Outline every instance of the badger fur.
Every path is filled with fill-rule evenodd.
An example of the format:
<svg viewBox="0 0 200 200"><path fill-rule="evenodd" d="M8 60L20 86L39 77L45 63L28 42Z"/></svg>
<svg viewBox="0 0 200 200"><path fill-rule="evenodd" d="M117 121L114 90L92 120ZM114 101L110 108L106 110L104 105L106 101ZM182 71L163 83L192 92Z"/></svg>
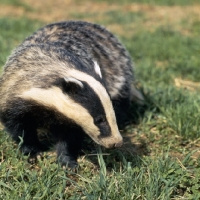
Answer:
<svg viewBox="0 0 200 200"><path fill-rule="evenodd" d="M38 138L39 130L44 130L54 138L58 159L62 165L67 165L74 168L77 164L77 159L81 146L84 134L88 135L97 143L107 148L122 146L123 140L118 129L118 125L122 124L130 105L132 99L142 100L142 96L135 88L133 84L133 76L131 60L126 50L114 35L101 26L91 23L76 21L67 21L48 25L42 28L29 37L20 45L16 48L6 62L3 73L0 79L0 119L7 131L17 143L23 137L23 143L21 147L22 152L27 155L34 156L46 149L40 142Z"/></svg>

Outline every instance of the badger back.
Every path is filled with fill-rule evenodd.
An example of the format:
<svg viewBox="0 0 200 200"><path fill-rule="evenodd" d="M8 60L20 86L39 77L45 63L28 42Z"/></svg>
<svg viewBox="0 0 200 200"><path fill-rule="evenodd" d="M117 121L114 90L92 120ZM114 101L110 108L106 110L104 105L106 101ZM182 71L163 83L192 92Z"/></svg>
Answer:
<svg viewBox="0 0 200 200"><path fill-rule="evenodd" d="M108 93L104 85L98 65L89 58L84 56L78 57L72 53L56 43L54 45L46 43L47 44L28 44L24 43L15 50L8 60L5 67L4 72L1 78L0 96L3 97L0 101L0 117L11 106L16 104L19 99L29 103L31 102L30 111L31 113L31 106L35 108L34 112L37 112L37 107L47 109L56 115L59 115L60 124L64 123L68 123L81 127L83 131L91 137L95 142L108 148L110 147L119 146L122 144L122 139L117 126L112 104ZM84 53L84 48L82 45L81 47ZM51 122L46 122L47 124Z"/></svg>
<svg viewBox="0 0 200 200"><path fill-rule="evenodd" d="M127 98L131 98L131 86L134 79L133 72L133 67L130 56L124 47L114 35L108 31L103 27L99 25L80 21L70 21L66 22L61 22L48 25L38 31L30 37L23 42L26 44L34 44L38 43L38 44L50 42L51 43L58 43L70 51L75 55L83 57L87 57L96 61L99 65L101 69L102 76L108 91L112 99L116 99L120 97ZM78 48L83 46L85 48Z"/></svg>

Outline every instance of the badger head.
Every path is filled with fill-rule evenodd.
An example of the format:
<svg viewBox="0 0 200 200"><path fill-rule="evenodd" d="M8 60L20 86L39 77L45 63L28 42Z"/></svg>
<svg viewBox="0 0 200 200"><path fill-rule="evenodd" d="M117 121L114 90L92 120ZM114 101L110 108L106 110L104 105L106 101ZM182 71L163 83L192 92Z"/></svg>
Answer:
<svg viewBox="0 0 200 200"><path fill-rule="evenodd" d="M65 71L65 76L59 78L56 84L47 89L33 88L23 93L23 98L29 99L33 99L43 105L52 108L60 113L77 125L98 144L99 144L107 148L118 147L122 145L123 141L122 137L119 132L114 111L111 100L107 91L101 82L86 73L80 71L75 69L70 69ZM99 70L95 71L99 73L99 80L101 79L101 75Z"/></svg>
<svg viewBox="0 0 200 200"><path fill-rule="evenodd" d="M71 117L77 124L81 126L85 133L89 135L95 142L107 148L118 147L122 145L122 138L119 132L116 122L115 114L113 108L112 103L108 94L104 86L99 82L93 78L85 74L80 76L76 74L76 79L74 75L64 78L65 83L63 83L65 87L63 90L73 102L71 106L76 108L72 109L72 113Z"/></svg>

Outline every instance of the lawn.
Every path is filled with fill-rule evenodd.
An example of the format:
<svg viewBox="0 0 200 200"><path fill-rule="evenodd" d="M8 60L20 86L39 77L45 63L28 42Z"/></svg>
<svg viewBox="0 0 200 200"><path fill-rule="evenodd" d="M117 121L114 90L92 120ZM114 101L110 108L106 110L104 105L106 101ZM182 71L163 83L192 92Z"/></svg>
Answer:
<svg viewBox="0 0 200 200"><path fill-rule="evenodd" d="M79 169L75 172L62 169L56 162L54 152L46 152L36 165L27 164L27 157L20 154L19 146L12 141L0 124L0 199L8 200L12 199L59 200L63 199L112 200L137 200L200 199L200 75L199 71L200 63L200 2L196 0L159 0L125 0L108 1L102 0L77 0L73 1L67 0L50 1L30 0L1 0L0 5L0 73L4 64L12 49L22 42L24 38L28 36L42 26L55 21L74 20L86 20L104 25L118 37L127 48L135 64L135 71L138 84L145 96L146 102L143 107L132 106L130 121L135 121L121 131L125 142L123 148L112 150L107 150L96 146L92 152L85 150L79 160Z"/></svg>

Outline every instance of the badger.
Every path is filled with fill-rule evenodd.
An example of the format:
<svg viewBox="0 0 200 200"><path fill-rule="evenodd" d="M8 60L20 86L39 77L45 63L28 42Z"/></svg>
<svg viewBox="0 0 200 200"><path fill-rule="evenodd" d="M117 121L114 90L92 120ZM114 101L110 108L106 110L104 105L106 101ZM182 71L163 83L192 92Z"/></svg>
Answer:
<svg viewBox="0 0 200 200"><path fill-rule="evenodd" d="M68 165L69 168L77 167L77 160L83 141L84 135L88 135L94 142L107 148L119 147L123 144L123 140L118 128L123 124L132 101L142 101L143 97L134 85L133 67L130 56L125 48L113 34L100 25L81 21L67 21L50 24L40 29L27 38L15 49L7 60L0 81L0 121L15 142L19 143L22 138L21 150L23 154L33 157L46 150L38 137L40 130L44 130L54 138L54 144L56 149L58 162L63 166Z"/></svg>

